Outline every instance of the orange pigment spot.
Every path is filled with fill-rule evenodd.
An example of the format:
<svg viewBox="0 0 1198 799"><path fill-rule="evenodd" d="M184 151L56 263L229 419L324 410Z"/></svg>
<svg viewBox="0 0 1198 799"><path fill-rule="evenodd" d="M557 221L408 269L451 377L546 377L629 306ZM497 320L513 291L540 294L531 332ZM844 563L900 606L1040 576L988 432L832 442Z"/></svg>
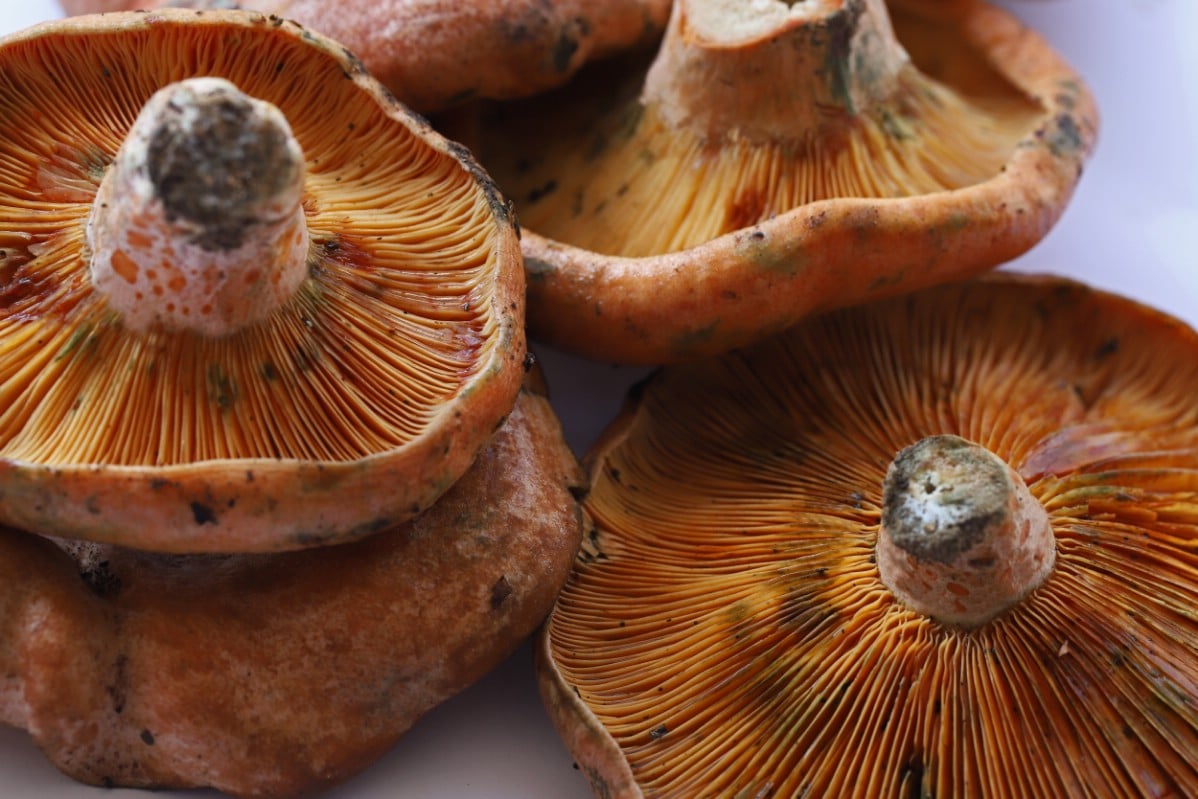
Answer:
<svg viewBox="0 0 1198 799"><path fill-rule="evenodd" d="M209 304L205 304L200 310L200 314L207 315L212 312L212 306Z"/></svg>
<svg viewBox="0 0 1198 799"><path fill-rule="evenodd" d="M969 589L959 583L951 582L946 585L947 590L951 593L957 596L968 596L970 593Z"/></svg>
<svg viewBox="0 0 1198 799"><path fill-rule="evenodd" d="M153 239L144 233L131 230L126 232L126 243L131 247L135 249L144 251L152 248L153 244Z"/></svg>
<svg viewBox="0 0 1198 799"><path fill-rule="evenodd" d="M112 267L115 272L129 283L132 284L136 282L139 274L139 268L133 260L121 250L115 250L111 258Z"/></svg>
<svg viewBox="0 0 1198 799"><path fill-rule="evenodd" d="M165 309L168 313L173 313L176 308L174 302L166 304Z"/></svg>
<svg viewBox="0 0 1198 799"><path fill-rule="evenodd" d="M185 277L181 275L176 275L167 283L168 287L175 292L181 292L186 286L187 281Z"/></svg>
<svg viewBox="0 0 1198 799"><path fill-rule="evenodd" d="M246 273L245 278L246 285L252 285L257 283L260 279L261 275L260 270L254 269Z"/></svg>
<svg viewBox="0 0 1198 799"><path fill-rule="evenodd" d="M164 292L163 287L160 285L156 284L152 287L152 291L155 296L159 297L163 296Z"/></svg>
<svg viewBox="0 0 1198 799"><path fill-rule="evenodd" d="M157 281L158 274L154 269L149 269L146 274L147 278L151 281Z"/></svg>

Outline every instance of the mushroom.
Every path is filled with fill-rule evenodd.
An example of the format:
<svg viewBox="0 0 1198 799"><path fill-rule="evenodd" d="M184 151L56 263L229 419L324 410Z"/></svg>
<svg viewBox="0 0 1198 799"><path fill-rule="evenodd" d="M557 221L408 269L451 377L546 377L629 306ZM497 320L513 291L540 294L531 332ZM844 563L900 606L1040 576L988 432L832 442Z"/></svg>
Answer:
<svg viewBox="0 0 1198 799"><path fill-rule="evenodd" d="M34 27L0 42L0 106L0 382L0 523L49 534L171 552L282 550L348 540L393 526L429 507L464 471L513 405L524 372L523 273L516 229L508 204L470 155L399 104L338 45L283 19L250 12L165 10L74 18Z"/></svg>
<svg viewBox="0 0 1198 799"><path fill-rule="evenodd" d="M809 318L782 334L723 356L665 367L641 386L585 459L590 484L583 510L592 521L573 573L537 642L538 677L555 725L598 796L1198 796L1198 410L1198 335L1180 322L1134 302L1056 277L999 273Z"/></svg>
<svg viewBox="0 0 1198 799"><path fill-rule="evenodd" d="M440 112L472 98L511 99L547 90L566 82L584 63L653 42L660 35L669 13L670 0L513 0L453 3L437 0L271 0L59 0L67 14L177 6L200 9L240 8L284 16L346 45L360 57L368 70L408 105L424 113Z"/></svg>
<svg viewBox="0 0 1198 799"><path fill-rule="evenodd" d="M829 0L818 2L678 0L659 51L650 62L631 59L625 70L595 64L564 88L527 101L497 105L485 112L473 150L519 209L529 279L529 334L562 349L603 361L653 365L724 351L783 329L808 313L884 297L987 270L1033 247L1062 215L1095 140L1095 104L1080 78L1040 37L1005 12L978 0Z"/></svg>
<svg viewBox="0 0 1198 799"><path fill-rule="evenodd" d="M93 785L151 787L211 786L237 796L285 797L327 789L369 765L433 706L468 686L514 651L544 617L570 569L581 534L581 520L572 494L582 478L545 395L531 382L508 418L464 476L436 504L405 524L345 545L293 552L226 555L149 553L107 544L49 539L0 527L0 665L6 677L0 692L0 722L25 728L48 758L69 776Z"/></svg>

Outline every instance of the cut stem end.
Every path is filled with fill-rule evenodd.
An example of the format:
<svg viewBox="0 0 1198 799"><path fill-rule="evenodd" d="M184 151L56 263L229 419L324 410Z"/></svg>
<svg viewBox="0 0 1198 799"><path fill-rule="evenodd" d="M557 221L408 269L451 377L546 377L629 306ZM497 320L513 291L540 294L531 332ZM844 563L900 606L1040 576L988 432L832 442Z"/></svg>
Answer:
<svg viewBox="0 0 1198 799"><path fill-rule="evenodd" d="M1046 510L1031 494L1022 479L1003 461L983 447L952 435L928 436L897 455L885 478L883 513L876 554L881 579L901 603L946 625L969 629L979 627L1017 604L1046 580L1055 563L1055 541Z"/></svg>
<svg viewBox="0 0 1198 799"><path fill-rule="evenodd" d="M87 227L92 282L131 330L188 330L211 336L228 335L264 319L289 300L307 274L308 236L303 208L304 156L284 116L274 105L249 97L224 79L205 77L185 80L160 89L145 105L100 186Z"/></svg>

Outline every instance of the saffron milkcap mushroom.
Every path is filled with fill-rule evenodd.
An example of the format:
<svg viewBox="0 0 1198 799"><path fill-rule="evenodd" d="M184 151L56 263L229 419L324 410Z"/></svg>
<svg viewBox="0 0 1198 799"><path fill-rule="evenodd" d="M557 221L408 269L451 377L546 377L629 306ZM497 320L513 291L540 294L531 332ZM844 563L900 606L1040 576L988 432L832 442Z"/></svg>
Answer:
<svg viewBox="0 0 1198 799"><path fill-rule="evenodd" d="M654 365L724 351L785 328L806 314L904 292L991 269L1035 245L1062 215L1095 140L1097 117L1092 98L1078 75L1039 36L1007 13L981 0L822 0L818 2L678 0L658 53L623 70L596 64L558 92L488 110L472 147L519 210L529 280L529 334L565 350L603 361Z"/></svg>
<svg viewBox="0 0 1198 799"><path fill-rule="evenodd" d="M37 26L0 42L0 102L6 109L0 131L0 523L49 534L165 551L272 551L347 540L399 523L431 505L464 471L512 406L524 372L523 275L517 232L508 204L471 156L396 102L341 46L287 21L249 12L164 10L70 18Z"/></svg>
<svg viewBox="0 0 1198 799"><path fill-rule="evenodd" d="M0 722L24 728L53 764L76 780L95 785L170 788L210 786L235 796L290 797L328 790L377 759L430 708L472 683L516 649L543 619L572 566L582 527L572 492L580 483L579 469L543 392L531 381L508 418L460 480L431 508L402 525L345 545L289 552L226 555L153 553L94 542L56 541L0 526L0 618L3 622L0 664L6 676L0 695Z"/></svg>
<svg viewBox="0 0 1198 799"><path fill-rule="evenodd" d="M555 725L598 796L1190 796L1198 792L1198 558L1198 334L1149 307L1060 278L998 273L808 318L783 334L717 357L664 367L639 388L584 461L590 482L583 509L591 521L575 569L537 642L538 678Z"/></svg>
<svg viewBox="0 0 1198 799"><path fill-rule="evenodd" d="M661 33L669 14L670 0L515 0L451 3L434 0L283 0L59 0L67 14L177 6L198 9L234 7L287 17L346 45L361 58L367 69L405 103L425 114L445 110L472 98L510 99L548 90L566 82L585 63L652 42Z"/></svg>

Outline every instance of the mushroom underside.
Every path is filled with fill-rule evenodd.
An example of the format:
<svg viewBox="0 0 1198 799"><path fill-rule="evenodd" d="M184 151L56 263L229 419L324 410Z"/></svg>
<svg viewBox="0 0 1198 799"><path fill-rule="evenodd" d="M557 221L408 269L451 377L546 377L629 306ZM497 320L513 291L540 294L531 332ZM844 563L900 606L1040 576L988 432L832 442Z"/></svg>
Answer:
<svg viewBox="0 0 1198 799"><path fill-rule="evenodd" d="M6 39L0 52L7 73L0 99L12 111L0 127L0 492L0 521L46 533L166 551L261 551L302 547L353 537L397 523L431 504L464 470L514 402L524 356L522 265L511 211L472 157L395 101L342 47L284 20L252 13L164 10L63 20ZM298 196L287 193L284 237L289 287L272 310L239 326L189 326L188 318L217 313L219 302L183 302L191 284L206 281L180 253L212 187L178 185L211 177L177 155L150 159L164 174L149 184L109 179L128 132L155 91L198 79L223 85L282 114L304 159ZM243 263L236 282L212 295L259 312L252 289L275 278L269 269ZM166 116L141 150L186 149L188 137L159 135L173 127L205 127ZM110 210L144 189L173 198L123 216ZM149 236L147 217L154 208L186 230L176 238ZM230 231L220 225L196 232L196 251L221 250ZM204 163L226 163L225 178L236 184L238 160L207 152ZM120 499L132 490L147 498L135 508ZM103 249L105 267L89 269L89 259ZM204 107L224 114L232 105L224 100ZM203 113L189 100L185 117ZM136 325L131 316L153 305ZM252 160L253 145L237 157Z"/></svg>
<svg viewBox="0 0 1198 799"><path fill-rule="evenodd" d="M910 64L899 68L894 90L865 108L833 111L818 125L759 140L739 132L753 124L755 94L745 86L743 104L726 110L721 126L725 139L664 119L658 105L644 102L642 84L653 54L636 53L589 67L564 88L520 102L494 105L478 128L480 158L503 189L519 203L523 227L549 240L604 255L643 258L684 250L812 203L835 198L894 199L967 188L997 176L1017 148L1044 120L1047 109L978 48L962 38L955 22L902 14L899 2L894 17L897 38L910 55ZM770 98L755 100L768 107Z"/></svg>
<svg viewBox="0 0 1198 799"><path fill-rule="evenodd" d="M1198 791L1198 629L1192 611L1198 599L1198 415L1191 400L1198 378L1194 331L1150 310L1069 282L995 274L983 279L808 319L784 335L717 358L668 367L645 385L588 456L587 530L575 569L542 635L542 691L556 724L598 792L615 796L720 795L1077 795L1091 790L1117 795L1188 795ZM943 434L983 447L1011 467L1048 518L1056 559L1043 583L989 621L970 629L938 621L895 597L880 577L875 551L883 521L886 467L906 446Z"/></svg>

